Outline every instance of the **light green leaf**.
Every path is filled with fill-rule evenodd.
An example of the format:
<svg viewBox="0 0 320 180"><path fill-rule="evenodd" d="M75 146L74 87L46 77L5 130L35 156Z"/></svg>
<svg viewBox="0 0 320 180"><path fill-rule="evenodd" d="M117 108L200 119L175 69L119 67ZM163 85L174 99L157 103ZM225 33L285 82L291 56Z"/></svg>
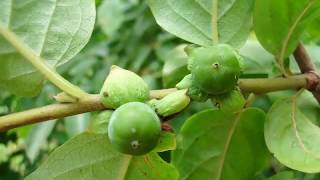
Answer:
<svg viewBox="0 0 320 180"><path fill-rule="evenodd" d="M70 0L66 1L58 0L24 1L0 0L0 24L6 26L14 33L38 55L46 60L47 64L53 67L63 64L69 60L81 50L88 41L93 30L95 19L95 0ZM16 94L24 96L32 96L37 94L41 89L44 78L0 35L0 60L1 64L0 69L1 74L0 79L1 86Z"/></svg>
<svg viewBox="0 0 320 180"><path fill-rule="evenodd" d="M107 133L109 121L113 112L114 111L109 110L105 110L105 111L100 112L96 114L91 118L88 129L89 132L94 133L106 134Z"/></svg>
<svg viewBox="0 0 320 180"><path fill-rule="evenodd" d="M248 40L246 43L239 51L241 55L244 59L243 61L243 65L242 69L245 76L250 76L254 75L258 76L259 75L264 77L268 77L271 73L274 66L273 65L274 59L273 55L269 53L261 46L257 40Z"/></svg>
<svg viewBox="0 0 320 180"><path fill-rule="evenodd" d="M289 167L293 169L309 173L320 172L320 128L313 124L300 110L297 106L297 96L281 99L275 102L268 113L267 118L265 125L265 138L267 145L269 149L280 162Z"/></svg>
<svg viewBox="0 0 320 180"><path fill-rule="evenodd" d="M239 180L254 179L256 173L262 169L266 164L268 158L267 149L264 143L263 134L263 126L265 115L263 112L255 108L250 108L236 114L228 113L217 110L210 110L201 112L196 114L186 121L181 130L177 138L177 148L173 155L173 164L178 168L181 179L211 179L224 180L235 179Z"/></svg>
<svg viewBox="0 0 320 180"><path fill-rule="evenodd" d="M107 36L111 36L115 34L122 24L125 20L124 12L125 12L126 3L122 1L118 0L106 0L99 6L97 16L98 21L97 21L103 31Z"/></svg>
<svg viewBox="0 0 320 180"><path fill-rule="evenodd" d="M31 131L28 135L25 142L26 146L26 149L25 149L27 157L28 157L32 164L37 157L38 156L43 145L47 143L47 139L51 133L57 121L55 120L53 121L49 121L41 123L38 124L33 127Z"/></svg>
<svg viewBox="0 0 320 180"><path fill-rule="evenodd" d="M173 180L178 179L178 175L176 169L171 165L162 160L155 152L142 156L131 156L122 154L116 151L111 147L106 134L96 134L84 133L70 140L54 151L44 163L34 172L25 179L30 180L57 179L62 180L66 179L89 180L104 179L121 180L125 179L132 180L150 180L148 179L161 180L171 179Z"/></svg>
<svg viewBox="0 0 320 180"><path fill-rule="evenodd" d="M167 31L181 38L193 43L201 45L212 45L212 39L211 19L212 15L212 0L148 0L149 5L153 13L158 24ZM219 0L218 5L218 35L220 43L226 43L236 47L241 47L248 37L251 26L251 11L253 7L254 0Z"/></svg>
<svg viewBox="0 0 320 180"><path fill-rule="evenodd" d="M185 53L184 49L187 45L179 45L170 51L166 57L166 60L164 66L162 70L162 75L163 83L165 88L174 87L179 81L183 79L184 76L190 73L187 68L188 58L187 54Z"/></svg>
<svg viewBox="0 0 320 180"><path fill-rule="evenodd" d="M73 137L83 132L87 129L89 123L90 117L90 113L83 113L85 114L80 114L72 116L71 116L64 118L64 123L66 130L66 132L69 137Z"/></svg>
<svg viewBox="0 0 320 180"><path fill-rule="evenodd" d="M316 0L298 0L294 1L290 0L257 0L255 5L254 16L254 29L259 40L263 47L273 54L281 61L292 53L296 47L304 30L310 21L311 22L318 14L319 16L320 1Z"/></svg>
<svg viewBox="0 0 320 180"><path fill-rule="evenodd" d="M162 152L166 151L173 150L176 148L176 139L175 134L167 132L162 131L161 134L161 138L160 136L159 142L155 149L152 151L157 152Z"/></svg>

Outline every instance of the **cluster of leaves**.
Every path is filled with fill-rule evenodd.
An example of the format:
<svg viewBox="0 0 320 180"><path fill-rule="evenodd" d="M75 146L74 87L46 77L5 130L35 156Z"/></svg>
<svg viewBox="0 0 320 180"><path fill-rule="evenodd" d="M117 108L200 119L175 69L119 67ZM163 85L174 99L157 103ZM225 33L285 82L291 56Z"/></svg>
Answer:
<svg viewBox="0 0 320 180"><path fill-rule="evenodd" d="M64 2L52 1L14 2L5 0L0 2L0 26L7 26L51 66L73 83L90 93L98 93L111 65L115 64L139 73L152 89L174 87L185 75L189 74L187 67L187 55L183 49L186 42L178 39L178 37L192 43L205 46L212 45L213 40L212 31L216 28L220 43L227 43L238 49L244 60L242 78L274 77L290 69L294 75L299 71L291 55L300 40L308 43L307 48L316 66L320 68L319 33L319 19L320 3L316 0L301 0L297 1L285 0L238 0L230 1L220 0L216 8L211 0L194 1L190 0L112 0L96 1L97 13L97 22L94 28L95 14L94 2L85 0ZM18 139L25 145L25 154L21 155L26 162L19 163L32 166L18 173L25 175L42 161L49 151L61 144L27 179L106 179L171 179L234 179L318 179L320 174L305 174L319 172L320 162L319 151L320 131L318 127L320 110L317 103L309 92L304 92L298 96L292 90L278 93L272 93L258 97L252 107L240 109L235 113L217 110L210 101L202 103L194 102L184 111L169 121L177 135L177 139L172 133L163 133L158 147L147 155L135 157L118 153L111 146L106 137L107 119L111 112L89 113L65 118L65 121L52 121L22 128L8 132L18 135ZM24 109L51 103L52 98L58 91L54 86L46 84L43 89L44 78L0 35L0 54L2 75L0 79L0 114L4 115ZM216 24L212 21L214 9L218 11ZM5 169L9 169L10 157L5 157ZM156 22L163 28L176 36L163 32ZM24 98L38 93L43 90L36 98ZM8 146L5 142L1 142L2 147L7 150ZM257 37L250 35L252 26ZM76 55L86 45L82 52ZM8 90L16 95L11 95ZM68 142L63 142L72 137ZM253 25L251 21L253 15Z"/></svg>

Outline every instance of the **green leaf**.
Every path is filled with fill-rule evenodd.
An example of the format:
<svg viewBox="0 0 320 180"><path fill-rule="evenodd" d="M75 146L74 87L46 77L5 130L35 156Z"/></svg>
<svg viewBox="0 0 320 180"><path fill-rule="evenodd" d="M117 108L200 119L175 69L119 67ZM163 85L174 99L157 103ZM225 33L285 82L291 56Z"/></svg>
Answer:
<svg viewBox="0 0 320 180"><path fill-rule="evenodd" d="M243 73L241 76L249 77L258 77L256 76L268 77L271 73L274 66L273 65L274 59L273 55L269 53L261 46L257 40L248 40L244 46L239 50L239 52L244 59L243 61L243 65L242 69Z"/></svg>
<svg viewBox="0 0 320 180"><path fill-rule="evenodd" d="M212 0L161 0L148 0L149 5L153 13L158 24L167 31L183 39L196 44L203 45L212 45L212 31L211 27L212 7ZM226 43L236 47L241 47L248 37L251 26L251 13L254 1L252 0L235 0L231 1L227 0L220 0L218 4L218 34L220 43Z"/></svg>
<svg viewBox="0 0 320 180"><path fill-rule="evenodd" d="M320 5L320 1L316 0L299 0L295 1L289 0L257 0L255 5L254 16L254 29L256 33L258 39L265 49L266 49L277 57L277 59L281 61L287 57L293 52L297 45L304 30L310 21L311 22L319 13Z"/></svg>
<svg viewBox="0 0 320 180"><path fill-rule="evenodd" d="M265 166L268 159L267 149L264 143L263 134L263 127L265 116L263 112L255 108L250 108L236 114L228 113L217 110L208 110L196 114L186 121L181 130L177 138L177 149L173 154L173 164L178 168L181 179L215 179L219 180L240 179L254 179L256 173Z"/></svg>
<svg viewBox="0 0 320 180"><path fill-rule="evenodd" d="M184 49L187 45L180 45L170 51L166 57L166 59L162 72L163 83L165 88L174 87L181 80L182 80L185 75L189 74L189 72L187 68L188 58L187 54L185 53Z"/></svg>
<svg viewBox="0 0 320 180"><path fill-rule="evenodd" d="M88 126L90 118L90 114L88 113L83 113L85 114L80 114L72 116L71 116L64 118L64 123L66 130L66 132L69 137L73 137L79 134L80 134L86 130Z"/></svg>
<svg viewBox="0 0 320 180"><path fill-rule="evenodd" d="M306 42L312 42L310 43L314 42L316 43L320 41L320 34L319 30L320 26L320 19L319 17L317 18L312 22L309 25L306 29L304 35L303 41Z"/></svg>
<svg viewBox="0 0 320 180"><path fill-rule="evenodd" d="M121 154L112 148L109 142L106 134L97 134L83 133L70 140L54 151L42 165L34 172L26 178L26 180L57 179L62 180L71 178L80 180L109 179L120 180L124 179L133 180L139 179L140 180L147 180L152 179L156 180L169 179L178 179L178 175L176 169L171 165L162 160L155 152L142 156L133 156Z"/></svg>
<svg viewBox="0 0 320 180"><path fill-rule="evenodd" d="M74 0L64 1L52 0L30 1L22 1L0 0L0 24L6 26L14 33L38 55L45 59L47 64L53 67L64 64L79 52L85 45L88 41L93 30L95 19L95 0ZM0 83L2 87L7 89L11 92L23 96L34 96L41 90L44 78L22 56L0 35L0 59L1 63L0 70L1 74L0 79Z"/></svg>
<svg viewBox="0 0 320 180"><path fill-rule="evenodd" d="M285 171L281 172L273 176L268 178L268 180L293 180L297 179L295 177L295 175L293 171Z"/></svg>
<svg viewBox="0 0 320 180"><path fill-rule="evenodd" d="M88 126L88 131L94 133L106 134L107 133L109 121L113 112L114 111L109 110L105 110L105 111L100 112L94 115L90 121L89 128Z"/></svg>
<svg viewBox="0 0 320 180"><path fill-rule="evenodd" d="M156 152L162 152L176 149L176 139L175 134L167 132L162 131L161 134L158 145L156 147L153 151Z"/></svg>
<svg viewBox="0 0 320 180"><path fill-rule="evenodd" d="M320 149L319 145L320 141L320 128L310 122L310 121L300 110L297 106L297 96L281 99L275 102L271 108L267 115L267 120L265 124L265 138L267 145L269 149L280 162L289 167L293 169L309 173L320 172Z"/></svg>
<svg viewBox="0 0 320 180"><path fill-rule="evenodd" d="M47 143L47 139L51 133L57 121L55 120L53 121L49 121L41 123L38 124L34 126L26 139L25 143L26 145L26 149L25 147L26 154L32 164L34 161L38 156L43 145Z"/></svg>
<svg viewBox="0 0 320 180"><path fill-rule="evenodd" d="M103 31L107 36L111 36L118 31L118 30L121 26L125 20L124 11L125 13L126 3L118 0L105 0L98 9L97 17L98 21L97 21Z"/></svg>

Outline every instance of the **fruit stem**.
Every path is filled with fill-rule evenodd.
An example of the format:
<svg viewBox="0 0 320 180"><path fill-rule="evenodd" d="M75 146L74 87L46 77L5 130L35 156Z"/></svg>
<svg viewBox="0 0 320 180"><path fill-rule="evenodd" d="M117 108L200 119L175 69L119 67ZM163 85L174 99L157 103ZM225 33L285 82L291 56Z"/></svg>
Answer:
<svg viewBox="0 0 320 180"><path fill-rule="evenodd" d="M59 88L71 96L74 97L79 100L85 98L88 94L82 90L78 87L72 84L55 71L55 70L47 65L44 60L35 53L29 46L19 39L19 37L13 32L0 23L0 34L27 60L38 70L50 81L54 84Z"/></svg>

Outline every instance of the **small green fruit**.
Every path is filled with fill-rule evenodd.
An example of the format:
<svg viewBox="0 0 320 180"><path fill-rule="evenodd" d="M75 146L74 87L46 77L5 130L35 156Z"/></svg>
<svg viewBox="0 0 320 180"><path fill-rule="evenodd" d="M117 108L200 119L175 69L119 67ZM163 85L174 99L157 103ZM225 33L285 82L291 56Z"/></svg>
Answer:
<svg viewBox="0 0 320 180"><path fill-rule="evenodd" d="M169 94L160 100L156 103L156 109L157 113L164 117L169 116L173 114L177 113L183 110L190 102L190 98L186 95L187 91L188 90L180 90Z"/></svg>
<svg viewBox="0 0 320 180"><path fill-rule="evenodd" d="M118 151L126 154L137 155L142 155L147 153L154 149L158 143L161 131L161 124L160 120L155 112L147 105L143 103L139 102L131 102L121 106L115 110L111 117L108 128L108 135L111 143Z"/></svg>
<svg viewBox="0 0 320 180"><path fill-rule="evenodd" d="M141 77L134 73L130 71L121 68L117 66L111 66L111 70L109 75L105 81L102 89L100 93L102 96L102 103L107 107L116 108L126 103L131 102L144 102L148 100L150 91L148 86Z"/></svg>
<svg viewBox="0 0 320 180"><path fill-rule="evenodd" d="M240 57L236 51L230 46L225 44L219 44L214 46L197 48L192 51L190 55L189 63L192 64L190 67L194 84L202 90L207 93L213 95L218 95L226 93L234 89L241 71L239 61Z"/></svg>

